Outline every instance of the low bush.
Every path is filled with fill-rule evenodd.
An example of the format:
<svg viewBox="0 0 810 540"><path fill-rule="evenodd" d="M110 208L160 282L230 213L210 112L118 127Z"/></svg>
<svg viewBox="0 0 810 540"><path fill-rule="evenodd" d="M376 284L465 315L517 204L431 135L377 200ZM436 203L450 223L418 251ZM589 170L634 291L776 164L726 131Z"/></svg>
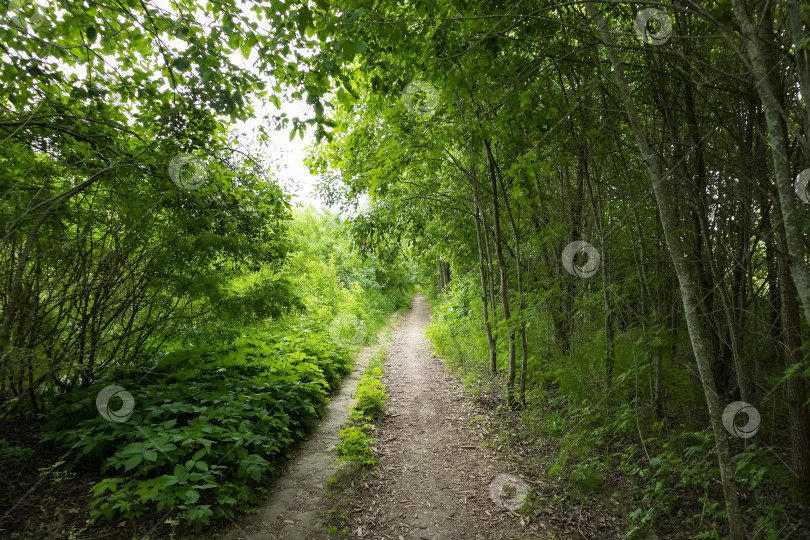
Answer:
<svg viewBox="0 0 810 540"><path fill-rule="evenodd" d="M337 465L343 462L357 462L367 468L372 467L376 464L377 460L370 448L375 439L366 434L373 430L374 426L370 424L364 424L360 426L351 425L340 431L341 443L337 444L334 448L338 456Z"/></svg>
<svg viewBox="0 0 810 540"><path fill-rule="evenodd" d="M359 382L356 394L357 403L352 407L351 412L352 421L356 423L373 421L381 415L384 411L384 400L390 396L385 391L385 387L381 380L382 376L382 371L379 367L366 372Z"/></svg>
<svg viewBox="0 0 810 540"><path fill-rule="evenodd" d="M177 351L163 355L143 374L144 366L129 373L119 372L113 382L133 394L135 405L131 418L121 424L101 418L93 402L104 382L84 390L53 411L42 438L75 449L73 463L81 467L101 463L101 473L115 471L115 475L95 484L91 523L100 517L133 519L148 512L176 508L176 515L199 530L213 517L232 516L260 500L267 475L274 475L281 460L289 455L290 444L314 424L333 384L351 368L348 352L333 347L325 336L295 329L283 334L252 333L226 345ZM120 403L110 403L110 411L120 408Z"/></svg>

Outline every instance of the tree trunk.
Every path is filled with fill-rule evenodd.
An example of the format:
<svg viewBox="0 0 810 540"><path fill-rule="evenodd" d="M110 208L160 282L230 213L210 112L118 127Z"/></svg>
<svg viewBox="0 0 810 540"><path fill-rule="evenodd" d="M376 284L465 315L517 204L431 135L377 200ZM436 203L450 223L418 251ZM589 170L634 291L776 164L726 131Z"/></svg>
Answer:
<svg viewBox="0 0 810 540"><path fill-rule="evenodd" d="M801 94L804 102L804 118L805 124L804 129L805 137L810 136L810 105L808 105L808 99L810 99L810 52L806 46L800 50L799 45L805 38L803 30L803 24L800 18L799 8L797 0L788 0L788 8L792 35L795 48L796 64L796 68L801 90ZM805 156L810 159L810 156Z"/></svg>
<svg viewBox="0 0 810 540"><path fill-rule="evenodd" d="M488 148L488 157L492 162L495 169L497 178L499 182L506 206L507 213L515 239L515 254L519 309L518 319L520 326L521 352L521 371L519 381L519 403L525 404L525 395L526 379L528 359L528 346L527 342L524 318L525 305L524 300L520 248L520 230L519 226L520 214L520 205L519 200L516 201L517 213L517 221L512 214L508 196L505 187L503 177L491 152Z"/></svg>
<svg viewBox="0 0 810 540"><path fill-rule="evenodd" d="M646 258L644 247L644 239L642 234L642 230L637 210L632 208L636 230L638 231L638 239L639 253L637 254L635 248L632 250L634 261L639 277L639 294L641 309L640 317L641 321L645 352L648 368L648 376L650 403L653 407L656 407L656 382L655 377L657 372L654 368L652 350L649 343L650 339L647 318L648 320L647 299L651 302L653 300L647 278L646 271L642 263ZM628 222L627 226L632 240L632 228Z"/></svg>
<svg viewBox="0 0 810 540"><path fill-rule="evenodd" d="M804 378L800 371L786 380L786 399L788 404L791 447L792 474L791 479L791 494L794 501L806 503L810 500L810 417L806 406L807 392ZM780 284L781 328L783 348L786 369L793 367L797 369L802 365L802 347L800 313L795 286L790 277L787 265L781 257L777 257ZM777 222L775 229L775 235L780 251L786 248L783 223ZM776 220L780 219L778 207L775 211Z"/></svg>
<svg viewBox="0 0 810 540"><path fill-rule="evenodd" d="M786 395L789 411L789 421L791 440L791 456L793 472L791 479L791 494L794 501L805 503L810 501L810 428L810 419L805 403L807 399L805 380L800 372L786 380ZM796 367L802 364L799 306L795 286L789 279L787 269L783 272L782 303L782 314L784 353L786 368ZM780 266L786 266L780 262Z"/></svg>
<svg viewBox="0 0 810 540"><path fill-rule="evenodd" d="M479 265L479 273L483 306L483 316L489 351L489 368L490 374L495 375L497 372L497 366L496 343L493 337L489 316L489 307L485 272L480 211L480 202L477 193L477 186L473 183L472 187L474 202L476 209L475 220L476 232L477 250ZM494 303L495 301L494 297L490 299Z"/></svg>
<svg viewBox="0 0 810 540"><path fill-rule="evenodd" d="M97 181L102 175L118 165L114 165L97 172L86 180L66 191L39 204L34 208L50 203L32 225L17 263L7 302L0 325L0 356L9 343L11 325L19 305L22 286L22 279L29 260L29 255L40 228L48 216L63 203ZM17 225L13 223L6 228L4 242L16 229Z"/></svg>
<svg viewBox="0 0 810 540"><path fill-rule="evenodd" d="M510 406L514 403L514 389L516 366L516 353L515 332L511 327L512 323L508 289L508 280L506 262L503 254L499 204L498 200L497 177L494 164L494 156L492 156L490 140L485 139L485 144L488 160L493 202L493 214L496 256L499 264L502 302L508 332L509 354L508 352L509 368L507 383L507 401Z"/></svg>
<svg viewBox="0 0 810 540"><path fill-rule="evenodd" d="M779 78L780 74L773 68L774 62L768 52L777 50L772 33L768 28L770 22L766 21L757 25L751 18L742 0L732 0L733 11L745 40L752 72L761 101L768 129L774 180L776 185L785 231L787 250L783 255L789 264L790 272L802 304L805 319L810 323L810 276L806 265L802 229L796 209L796 197L793 189L786 128L782 116L784 110L779 96L784 94ZM767 8L763 13L770 13Z"/></svg>
<svg viewBox="0 0 810 540"><path fill-rule="evenodd" d="M681 291L685 318L703 387L716 444L719 468L732 540L743 540L747 537L740 508L733 474L727 433L722 423L722 408L716 390L707 349L707 342L701 323L700 308L692 269L684 256L684 247L678 232L678 225L670 199L666 195L665 179L657 157L653 152L641 123L620 61L604 18L590 2L585 5L589 15L596 20L602 41L607 51L627 114L630 126L634 134L651 180L658 207L664 234Z"/></svg>
<svg viewBox="0 0 810 540"><path fill-rule="evenodd" d="M726 321L735 369L740 398L743 402L750 402L750 396L743 355L743 343L740 325L731 299L724 283L723 276L716 268L714 261L715 260L709 240L710 232L709 225L704 215L700 216L701 232L709 266L714 280L717 284L716 289L720 297Z"/></svg>
<svg viewBox="0 0 810 540"><path fill-rule="evenodd" d="M487 266L487 281L489 292L491 311L490 319L493 323L497 321L497 306L494 281L494 277L493 260L491 255L486 208L482 203L480 209L483 227L483 243L485 250L485 254ZM497 328L492 328L495 349L497 350L498 337Z"/></svg>

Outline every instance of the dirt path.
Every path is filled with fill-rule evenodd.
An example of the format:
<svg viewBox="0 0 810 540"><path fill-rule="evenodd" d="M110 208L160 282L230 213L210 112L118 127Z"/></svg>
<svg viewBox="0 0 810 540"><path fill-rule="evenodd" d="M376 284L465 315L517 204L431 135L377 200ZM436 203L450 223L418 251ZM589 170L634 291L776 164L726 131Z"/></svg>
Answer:
<svg viewBox="0 0 810 540"><path fill-rule="evenodd" d="M523 518L490 500L490 486L499 474L508 473L506 463L481 445L488 433L474 421L476 411L454 378L443 375L443 360L431 357L431 348L424 329L430 318L429 307L422 295L416 295L412 307L396 329L386 360L384 382L390 395L385 416L378 424L374 450L380 459L374 474L356 481L351 501L324 501L324 484L334 472L335 453L327 451L328 446L339 442L339 428L347 420L353 392L372 349L364 350L352 375L345 380L339 393L333 397L322 424L300 450L284 475L270 487L271 499L254 515L243 518L223 537L229 540L317 540L331 538L318 516L338 505L347 517L338 529L349 528L351 538L411 540L501 540L529 538Z"/></svg>
<svg viewBox="0 0 810 540"><path fill-rule="evenodd" d="M490 498L490 484L500 473L507 473L506 464L481 445L488 433L471 421L477 413L455 379L443 374L443 360L431 357L431 346L425 335L425 327L430 320L429 307L422 295L417 295L409 312L396 332L386 361L384 382L390 395L385 419L379 423L375 450L379 454L378 475L367 478L357 491L357 497L349 513L349 527L353 537L405 540L494 540L530 537L521 517L495 504Z"/></svg>

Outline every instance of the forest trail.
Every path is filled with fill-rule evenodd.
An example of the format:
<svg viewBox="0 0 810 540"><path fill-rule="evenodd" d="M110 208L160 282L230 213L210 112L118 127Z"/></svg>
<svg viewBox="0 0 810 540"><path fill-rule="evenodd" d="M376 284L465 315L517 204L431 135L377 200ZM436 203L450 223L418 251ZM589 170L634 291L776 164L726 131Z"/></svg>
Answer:
<svg viewBox="0 0 810 540"><path fill-rule="evenodd" d="M490 540L523 538L525 533L520 515L508 512L489 499L490 483L498 474L507 472L507 464L481 445L488 433L472 421L476 412L457 380L443 373L443 360L432 356L431 345L424 333L430 318L429 306L422 295L416 295L412 307L395 333L384 367L384 382L390 397L387 401L385 418L379 422L375 452L379 457L378 476L372 476L357 488L357 497L349 512L349 526L354 538L359 529L364 538L406 540Z"/></svg>
<svg viewBox="0 0 810 540"><path fill-rule="evenodd" d="M431 346L425 335L425 328L430 319L429 306L422 295L416 295L411 307L395 330L385 363L384 380L389 395L384 418L379 422L374 450L379 459L374 475L355 481L356 495L344 511L351 538L419 540L503 540L529 537L521 517L498 506L489 497L491 481L499 474L507 472L507 464L481 445L488 435L484 428L474 424L475 410L456 379L443 374L443 360L431 356ZM298 453L285 474L273 484L271 499L260 508L257 514L246 517L224 538L244 540L316 540L331 538L317 518L336 504L323 501L324 483L334 472L335 454L325 449L339 441L339 426L347 420L357 382L371 350L363 352L353 372L332 399L323 423Z"/></svg>
<svg viewBox="0 0 810 540"><path fill-rule="evenodd" d="M423 296L417 295L395 334L385 362L384 382L391 397L387 400L385 417L379 422L375 450L380 460L376 468L379 475L370 477L357 487L357 498L347 512L353 539L360 532L363 538L405 540L496 540L528 537L520 516L505 510L489 499L490 483L499 473L508 473L506 462L498 459L493 452L484 449L482 443L488 435L485 430L472 422L476 412L457 380L443 373L443 359L432 357L431 346L424 333L430 318L429 306Z"/></svg>

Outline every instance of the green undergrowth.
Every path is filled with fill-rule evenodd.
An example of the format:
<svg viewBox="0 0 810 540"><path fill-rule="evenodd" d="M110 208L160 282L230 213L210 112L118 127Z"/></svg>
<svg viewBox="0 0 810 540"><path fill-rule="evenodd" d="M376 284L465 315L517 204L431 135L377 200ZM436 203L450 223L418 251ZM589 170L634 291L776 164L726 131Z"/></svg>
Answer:
<svg viewBox="0 0 810 540"><path fill-rule="evenodd" d="M350 419L348 425L340 432L341 442L330 448L335 450L338 457L336 465L345 462L352 462L361 464L366 470L376 465L377 460L371 448L374 441L372 434L375 428L373 423L384 414L384 400L390 396L385 393L385 387L382 381L385 350L380 350L372 355L361 379L358 383L356 395L357 402L350 408Z"/></svg>
<svg viewBox="0 0 810 540"><path fill-rule="evenodd" d="M292 328L287 333L246 335L232 343L177 351L161 356L154 365L115 374L115 383L133 395L135 406L131 418L120 423L102 419L93 403L104 382L74 394L68 402L56 408L44 429L43 441L53 441L74 449L70 456L77 467L101 463L100 471L108 476L92 487L91 523L99 518L131 520L150 512L174 509L175 516L199 529L213 518L245 511L262 499L266 479L275 474L281 461L289 456L292 442L304 436L316 421L331 389L351 368L350 351L332 346L325 335ZM122 407L112 399L110 411Z"/></svg>
<svg viewBox="0 0 810 540"><path fill-rule="evenodd" d="M657 535L675 538L722 538L727 529L714 445L699 386L691 380L686 367L690 361L688 343L677 343L678 355L663 360L663 384L669 398L662 418L657 417L650 401L646 378L638 380L635 373L645 374L644 353L637 328L616 334L616 361L612 381L607 385L604 362L604 340L596 328L589 339L578 339L570 354L559 355L547 332L548 322L540 312L529 315L529 366L525 406L513 413L505 409L505 373L508 368L503 327L498 352L498 376L489 375L489 353L481 315L481 301L462 276L443 297L427 296L434 308L427 334L436 352L461 379L472 396L493 407L501 425L494 445L515 451L514 456L527 473L545 481L553 480L559 488L556 500L564 504L589 504L614 509L624 517L623 527L627 538L648 538ZM784 505L765 495L788 485L789 475L779 463L780 457L764 445L750 444L746 448L740 440L732 440L736 479L748 503L744 506L747 519L763 538L778 538L784 523ZM533 450L526 456L527 443Z"/></svg>

